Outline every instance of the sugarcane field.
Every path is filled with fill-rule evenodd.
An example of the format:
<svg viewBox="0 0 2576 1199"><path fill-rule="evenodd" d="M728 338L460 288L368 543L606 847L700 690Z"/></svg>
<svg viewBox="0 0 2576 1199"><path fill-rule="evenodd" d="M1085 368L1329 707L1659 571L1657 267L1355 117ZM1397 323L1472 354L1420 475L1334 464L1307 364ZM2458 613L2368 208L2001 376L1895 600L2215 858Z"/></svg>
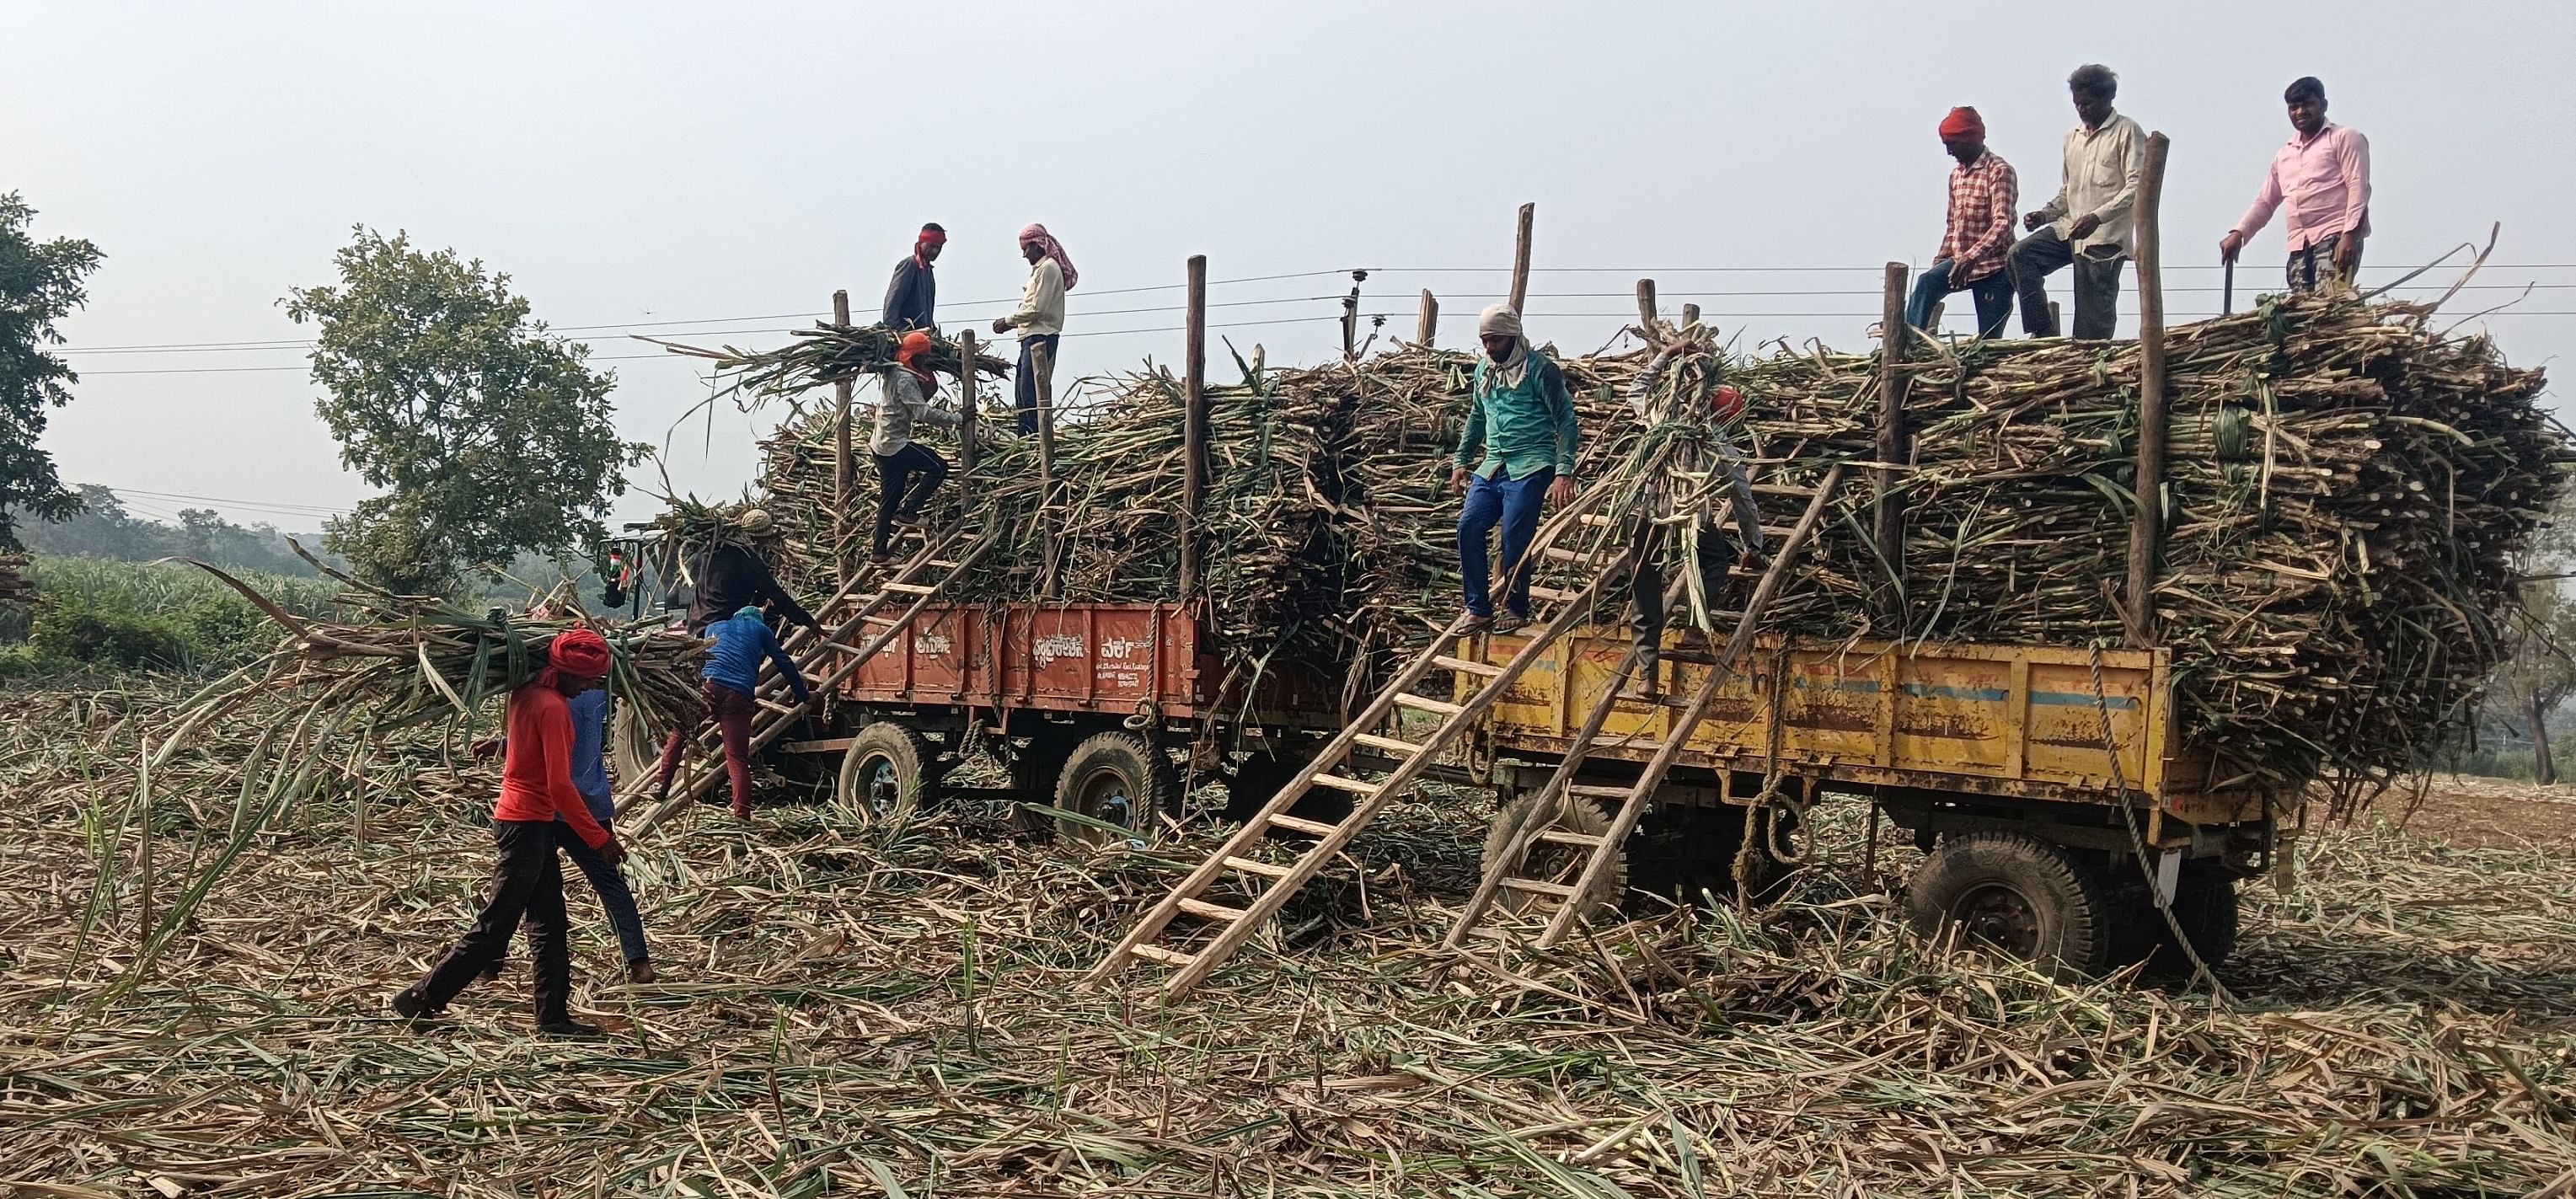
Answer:
<svg viewBox="0 0 2576 1199"><path fill-rule="evenodd" d="M2576 258L2553 201L2566 104L2542 92L2576 13L2497 7L2469 39L2450 14L2359 0L2334 16L2185 2L2070 15L2082 37L2002 10L1481 7L1002 6L970 35L897 9L735 10L587 6L147 11L117 2L0 16L27 52L0 94L59 116L0 133L0 688L0 1196L1314 1197L2245 1196L2576 1199L2576 637L2576 444L2555 392Z"/></svg>

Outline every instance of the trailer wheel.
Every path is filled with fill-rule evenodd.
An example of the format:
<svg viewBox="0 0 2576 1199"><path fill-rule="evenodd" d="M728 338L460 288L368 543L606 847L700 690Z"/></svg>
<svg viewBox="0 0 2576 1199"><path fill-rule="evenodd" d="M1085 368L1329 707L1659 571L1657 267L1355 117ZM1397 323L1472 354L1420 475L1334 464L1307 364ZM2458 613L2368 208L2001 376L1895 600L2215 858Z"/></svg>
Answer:
<svg viewBox="0 0 2576 1199"><path fill-rule="evenodd" d="M925 792L934 780L935 749L913 728L889 721L877 721L862 728L848 748L841 763L834 798L839 810L860 821L907 820L919 808Z"/></svg>
<svg viewBox="0 0 2576 1199"><path fill-rule="evenodd" d="M1509 865L1512 877L1570 886L1579 879L1590 853L1590 848L1532 839L1525 848L1520 860ZM1479 860L1488 873L1507 848L1513 827L1537 805L1542 796L1530 794L1511 800L1496 812ZM1579 799L1563 805L1543 828L1598 837L1608 833L1611 819L1596 805ZM1613 846L1609 865L1585 902L1587 910L1615 909L1625 892L1628 872L1627 849ZM1549 915L1566 900L1505 887L1495 897L1496 906L1512 914Z"/></svg>
<svg viewBox="0 0 2576 1199"><path fill-rule="evenodd" d="M1173 767L1162 751L1145 739L1125 731L1097 734L1076 746L1059 775L1055 793L1055 807L1128 830L1128 837L1149 838L1156 832L1158 815L1176 807L1180 786ZM1093 825L1060 818L1056 820L1059 836L1103 845L1119 838Z"/></svg>
<svg viewBox="0 0 2576 1199"><path fill-rule="evenodd" d="M2099 974L2107 964L2113 933L2111 916L2094 872L2059 846L2018 832L1975 832L1945 839L1909 880L1906 904L1910 923L1918 934L1934 939L1955 937L1961 944L1982 944L2031 961L2060 979Z"/></svg>

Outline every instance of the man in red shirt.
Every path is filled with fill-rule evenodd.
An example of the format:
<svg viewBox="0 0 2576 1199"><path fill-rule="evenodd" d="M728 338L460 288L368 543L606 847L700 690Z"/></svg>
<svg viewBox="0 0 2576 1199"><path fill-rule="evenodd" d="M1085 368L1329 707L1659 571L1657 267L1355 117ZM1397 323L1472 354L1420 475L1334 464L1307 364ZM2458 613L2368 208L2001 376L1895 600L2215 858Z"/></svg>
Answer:
<svg viewBox="0 0 2576 1199"><path fill-rule="evenodd" d="M1973 293L1979 338L1999 336L2011 311L2015 286L2008 259L2014 242L2013 217L2018 198L2017 174L2010 165L1986 148L1986 129L1979 114L1971 107L1954 108L1938 127L1945 148L1957 163L1950 175L1946 230L1934 262L1921 274L1906 311L1908 325L1929 331L1932 308L1948 294L1963 290Z"/></svg>
<svg viewBox="0 0 2576 1199"><path fill-rule="evenodd" d="M569 935L554 822L559 818L613 866L626 856L618 842L590 813L573 782L571 766L574 730L566 699L601 685L612 662L606 641L595 631L578 627L556 635L548 650L549 666L508 696L502 787L492 818L499 856L486 902L474 925L420 981L393 996L392 1007L413 1021L435 1014L503 955L523 916L529 929L534 959L536 1024L541 1033L562 1036L596 1036L599 1028L571 1020Z"/></svg>

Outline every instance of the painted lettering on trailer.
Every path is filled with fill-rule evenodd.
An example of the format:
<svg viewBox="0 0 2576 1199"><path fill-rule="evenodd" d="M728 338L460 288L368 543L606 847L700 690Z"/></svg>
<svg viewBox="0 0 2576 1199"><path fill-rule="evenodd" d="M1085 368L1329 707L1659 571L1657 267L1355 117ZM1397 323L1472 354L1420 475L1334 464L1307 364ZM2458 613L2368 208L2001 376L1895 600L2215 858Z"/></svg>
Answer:
<svg viewBox="0 0 2576 1199"><path fill-rule="evenodd" d="M1130 659L1144 656L1151 648L1149 642L1143 640L1123 638L1113 638L1104 642L1101 653L1104 659Z"/></svg>
<svg viewBox="0 0 2576 1199"><path fill-rule="evenodd" d="M1078 634L1057 634L1036 639L1032 647L1033 654L1040 668L1050 665L1056 660L1070 658L1081 658L1086 656L1085 639Z"/></svg>
<svg viewBox="0 0 2576 1199"><path fill-rule="evenodd" d="M922 634L916 638L915 645L918 653L935 656L945 656L953 651L954 646L951 638L942 634Z"/></svg>

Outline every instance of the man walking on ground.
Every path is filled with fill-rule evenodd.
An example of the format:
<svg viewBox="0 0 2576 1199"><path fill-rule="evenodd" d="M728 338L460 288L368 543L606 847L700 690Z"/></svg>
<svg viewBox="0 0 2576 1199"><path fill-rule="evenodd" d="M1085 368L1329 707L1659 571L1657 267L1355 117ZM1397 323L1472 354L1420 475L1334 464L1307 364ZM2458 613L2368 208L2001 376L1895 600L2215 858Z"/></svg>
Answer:
<svg viewBox="0 0 2576 1199"><path fill-rule="evenodd" d="M2220 243L2222 261L2233 263L2246 242L2286 203L2288 248L2287 283L2292 292L2313 292L2338 281L2348 286L2357 275L2364 240L2369 234L2369 147L2361 132L2326 121L2327 102L2321 81L2305 76L2290 84L2284 95L2295 136L2277 152L2252 207Z"/></svg>
<svg viewBox="0 0 2576 1199"><path fill-rule="evenodd" d="M572 781L573 730L567 698L599 686L611 669L608 645L596 631L576 628L558 634L548 648L548 666L508 696L506 711L508 734L500 793L491 821L499 855L486 901L474 925L421 980L395 995L391 1004L402 1016L415 1021L440 1013L453 998L501 957L524 917L532 944L536 1026L548 1035L596 1036L600 1029L571 1020L569 937L555 824L558 818L611 866L624 861L623 847L589 812Z"/></svg>
<svg viewBox="0 0 2576 1199"><path fill-rule="evenodd" d="M896 526L919 527L921 508L949 474L948 464L929 448L911 439L917 419L954 426L960 418L931 404L938 385L924 362L933 342L928 333L917 330L906 335L899 346L897 367L886 372L883 397L878 407L869 448L876 461L880 486L879 502L870 561L878 566L889 562L891 537Z"/></svg>
<svg viewBox="0 0 2576 1199"><path fill-rule="evenodd" d="M2144 163L2145 135L2135 121L2112 110L2118 77L2106 67L2096 64L2079 67L2068 80L2079 123L2064 139L2061 191L2044 207L2025 215L2025 225L2034 232L2014 245L2010 258L2025 333L2039 338L2060 335L2048 305L2045 277L2070 264L2074 267L2074 338L2109 339L2115 329L2122 263L2134 244L2134 207Z"/></svg>
<svg viewBox="0 0 2576 1199"><path fill-rule="evenodd" d="M1513 632L1529 623L1531 573L1522 561L1538 528L1543 503L1561 506L1573 500L1577 428L1573 403L1560 368L1525 339L1519 314L1503 303L1482 311L1477 328L1487 356L1477 363L1468 411L1451 478L1452 492L1466 495L1458 527L1458 545L1469 631ZM1493 612L1487 565L1488 538L1499 522L1501 529L1501 560L1506 590L1503 614Z"/></svg>
<svg viewBox="0 0 2576 1199"><path fill-rule="evenodd" d="M935 287L933 264L944 246L946 235L941 224L931 223L922 226L912 253L897 263L884 299L882 324L893 329L934 329Z"/></svg>
<svg viewBox="0 0 2576 1199"><path fill-rule="evenodd" d="M1031 223L1019 233L1020 249L1032 267L1019 308L1008 316L994 320L992 328L996 336L1019 330L1020 350L1016 373L1016 399L1019 431L1025 436L1037 432L1038 380L1032 362L1041 349L1050 371L1055 360L1066 315L1066 293L1076 285L1079 276L1064 249L1042 224Z"/></svg>
<svg viewBox="0 0 2576 1199"><path fill-rule="evenodd" d="M595 851L559 816L553 827L563 853L580 869L595 891L621 945L631 982L645 984L655 981L638 905L619 868ZM573 696L566 701L573 732L571 759L572 782L586 809L603 828L609 828L616 809L605 761L605 748L611 713L610 693L604 685ZM478 760L506 750L506 738L477 743L472 749ZM496 980L503 970L503 960L497 959L483 972L485 980Z"/></svg>
<svg viewBox="0 0 2576 1199"><path fill-rule="evenodd" d="M2017 174L2010 165L1986 148L1986 126L1974 107L1955 107L1939 125L1940 138L1957 164L1950 173L1946 229L1934 262L1918 279L1904 317L1910 327L1929 331L1933 308L1948 294L1964 290L1973 293L1979 338L2000 336L2013 305L2013 279L2007 263L2014 243L2013 219L2018 199Z"/></svg>
<svg viewBox="0 0 2576 1199"><path fill-rule="evenodd" d="M774 663L801 706L811 703L812 695L794 660L786 654L758 607L745 606L730 619L712 624L706 632L713 639L702 673L702 689L709 710L693 727L675 729L667 740L659 766L655 798L666 797L684 750L711 718L718 726L732 794L732 813L739 819L750 819L749 727L755 710L759 671L764 662Z"/></svg>
<svg viewBox="0 0 2576 1199"><path fill-rule="evenodd" d="M774 532L774 524L767 511L753 506L733 517L726 532L693 564L692 598L685 625L693 635L705 636L708 628L746 605L767 604L791 622L820 630L816 619L779 585L754 545Z"/></svg>

